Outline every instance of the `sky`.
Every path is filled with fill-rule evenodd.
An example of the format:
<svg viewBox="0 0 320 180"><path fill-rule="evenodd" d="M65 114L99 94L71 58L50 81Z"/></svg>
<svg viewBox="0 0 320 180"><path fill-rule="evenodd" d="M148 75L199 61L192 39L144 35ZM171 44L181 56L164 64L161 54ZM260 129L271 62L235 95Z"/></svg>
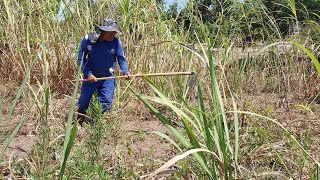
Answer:
<svg viewBox="0 0 320 180"><path fill-rule="evenodd" d="M178 4L178 9L180 9L186 6L188 0L164 0L165 4L165 9L169 9L170 5L171 5L175 2L179 3ZM64 1L60 1L59 11L58 12L56 18L57 21L61 21L65 20L65 18L63 12L65 10L65 6ZM65 2L67 3L74 2L73 0L66 0Z"/></svg>
<svg viewBox="0 0 320 180"><path fill-rule="evenodd" d="M178 8L179 10L187 5L188 0L164 0L165 4L165 8L166 10L169 9L170 5L174 4L176 1L178 4ZM63 14L63 12L65 9L65 7L64 2L70 3L71 2L75 3L74 2L73 0L67 0L65 1L60 1L60 4L58 13L56 17L56 20L59 21L63 21L65 18ZM245 1L243 0L238 0L243 3ZM74 7L72 5L71 5L71 7ZM92 0L94 1L96 0ZM70 8L72 9L74 8L72 8Z"/></svg>
<svg viewBox="0 0 320 180"><path fill-rule="evenodd" d="M186 6L188 1L189 0L164 0L165 4L165 9L169 9L170 5L171 5L175 2L179 3L178 4L178 9L180 9ZM245 1L243 0L239 0L239 2L243 3Z"/></svg>
<svg viewBox="0 0 320 180"><path fill-rule="evenodd" d="M178 4L178 9L180 9L185 6L186 6L188 0L167 0L163 1L165 2L165 9L169 9L170 5L174 4L174 2L177 2Z"/></svg>

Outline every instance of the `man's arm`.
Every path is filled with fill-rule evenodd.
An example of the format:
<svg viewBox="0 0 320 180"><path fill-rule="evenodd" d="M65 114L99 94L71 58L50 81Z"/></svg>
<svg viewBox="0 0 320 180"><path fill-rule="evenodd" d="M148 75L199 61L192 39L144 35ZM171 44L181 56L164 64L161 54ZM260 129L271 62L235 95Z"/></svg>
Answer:
<svg viewBox="0 0 320 180"><path fill-rule="evenodd" d="M118 41L118 47L116 52L116 56L118 61L118 63L123 74L125 75L129 74L129 72L127 62L124 56L123 50L119 40Z"/></svg>
<svg viewBox="0 0 320 180"><path fill-rule="evenodd" d="M81 65L82 71L85 77L90 77L88 76L93 74L92 73L90 69L90 62L88 62L88 58L86 57L88 52L87 48L87 44L88 38L86 35L82 40L80 46L78 56L78 62L80 66L82 61L82 67Z"/></svg>
<svg viewBox="0 0 320 180"><path fill-rule="evenodd" d="M78 55L78 65L80 65L83 58L85 58L86 49L87 41L86 37L83 37L82 41L81 41L79 50Z"/></svg>

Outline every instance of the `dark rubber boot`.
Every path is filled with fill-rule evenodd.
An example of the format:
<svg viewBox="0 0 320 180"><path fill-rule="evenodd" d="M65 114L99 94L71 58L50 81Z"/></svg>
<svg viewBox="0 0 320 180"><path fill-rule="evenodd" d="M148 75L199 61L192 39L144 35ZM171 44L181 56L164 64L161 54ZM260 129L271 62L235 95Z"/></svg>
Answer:
<svg viewBox="0 0 320 180"><path fill-rule="evenodd" d="M84 110L79 109L78 111L77 120L80 125L83 126L83 122L84 124L87 120L86 116L84 115L86 115L86 111Z"/></svg>

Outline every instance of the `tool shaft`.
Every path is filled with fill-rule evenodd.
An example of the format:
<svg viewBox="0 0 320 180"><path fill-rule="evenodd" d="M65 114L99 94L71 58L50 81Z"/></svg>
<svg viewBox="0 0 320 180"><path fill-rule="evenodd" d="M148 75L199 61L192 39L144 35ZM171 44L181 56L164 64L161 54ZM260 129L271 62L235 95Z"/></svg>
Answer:
<svg viewBox="0 0 320 180"><path fill-rule="evenodd" d="M184 75L192 75L195 73L193 72L172 72L168 73L159 73L143 74L139 73L134 75L129 75L129 77L133 78L137 77L141 77L148 76L146 77L162 76L167 76ZM103 80L118 79L124 78L127 76L113 76L109 77L104 77L96 78L97 81ZM86 79L80 79L80 82L85 82L89 80Z"/></svg>

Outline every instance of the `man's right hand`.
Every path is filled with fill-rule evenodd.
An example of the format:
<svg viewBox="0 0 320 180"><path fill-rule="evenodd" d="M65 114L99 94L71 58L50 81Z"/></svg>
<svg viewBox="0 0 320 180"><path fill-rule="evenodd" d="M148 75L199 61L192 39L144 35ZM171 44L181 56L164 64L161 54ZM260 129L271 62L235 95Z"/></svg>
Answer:
<svg viewBox="0 0 320 180"><path fill-rule="evenodd" d="M88 79L89 82L97 82L97 81L96 77L92 74L89 74L87 79Z"/></svg>

